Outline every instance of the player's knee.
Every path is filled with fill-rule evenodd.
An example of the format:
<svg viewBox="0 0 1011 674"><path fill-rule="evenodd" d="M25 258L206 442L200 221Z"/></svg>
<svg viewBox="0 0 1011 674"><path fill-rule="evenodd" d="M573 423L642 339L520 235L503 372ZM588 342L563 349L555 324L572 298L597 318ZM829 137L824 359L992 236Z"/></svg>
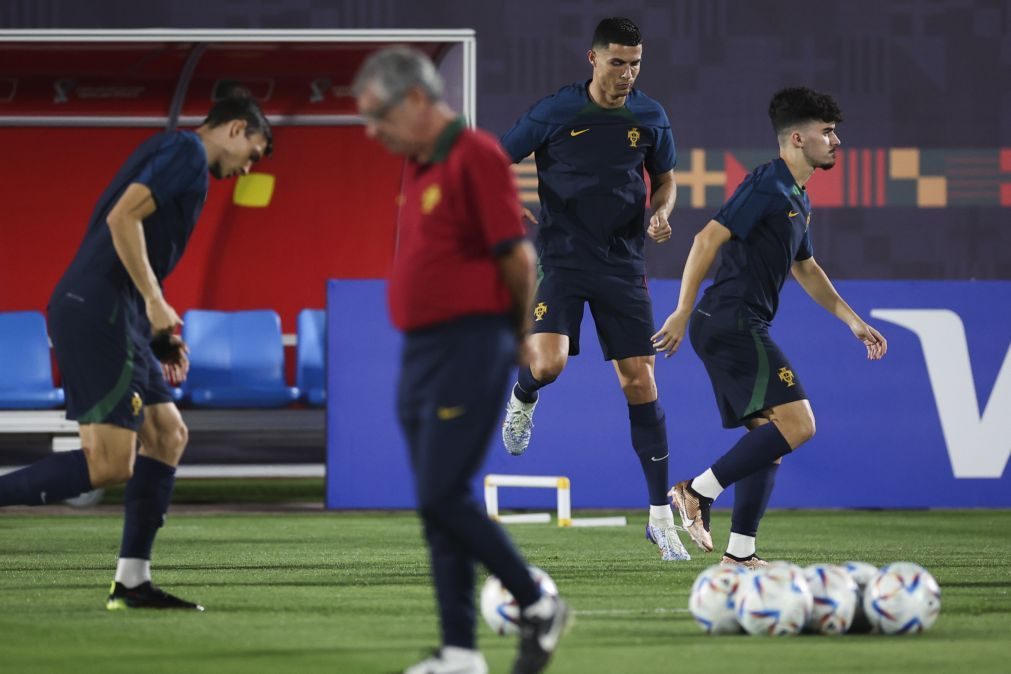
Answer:
<svg viewBox="0 0 1011 674"><path fill-rule="evenodd" d="M159 433L158 441L160 453L167 459L174 462L181 456L185 449L188 442L188 429L184 423L180 421Z"/></svg>
<svg viewBox="0 0 1011 674"><path fill-rule="evenodd" d="M816 432L816 423L813 415L808 415L808 416L803 425L802 429L805 442L813 438Z"/></svg>
<svg viewBox="0 0 1011 674"><path fill-rule="evenodd" d="M131 478L133 473L133 457L116 455L99 457L92 455L92 460L89 460L89 475L94 488L123 484Z"/></svg>
<svg viewBox="0 0 1011 674"><path fill-rule="evenodd" d="M815 420L813 415L807 414L791 420L788 426L788 440L794 449L809 441L814 437L816 430Z"/></svg>
<svg viewBox="0 0 1011 674"><path fill-rule="evenodd" d="M657 399L657 393L654 381L649 376L643 376L625 380L622 383L622 390L627 400L632 404L639 404L651 402Z"/></svg>
<svg viewBox="0 0 1011 674"><path fill-rule="evenodd" d="M180 422L174 432L174 445L177 449L178 453L182 453L188 444L189 436L188 428L184 423Z"/></svg>
<svg viewBox="0 0 1011 674"><path fill-rule="evenodd" d="M531 364L531 373L535 379L543 384L548 384L553 382L559 377L565 366L565 359L556 357L547 357L538 359L535 363Z"/></svg>

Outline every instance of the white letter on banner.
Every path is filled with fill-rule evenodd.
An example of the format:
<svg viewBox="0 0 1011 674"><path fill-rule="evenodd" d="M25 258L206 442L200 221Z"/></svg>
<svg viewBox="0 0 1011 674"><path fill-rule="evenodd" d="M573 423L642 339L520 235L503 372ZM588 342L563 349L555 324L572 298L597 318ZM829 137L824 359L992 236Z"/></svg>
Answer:
<svg viewBox="0 0 1011 674"><path fill-rule="evenodd" d="M951 310L873 309L871 316L899 325L915 333L920 339L954 476L958 478L1000 478L1011 455L1011 348L1007 353L997 377L984 412L980 415L963 322L958 315Z"/></svg>

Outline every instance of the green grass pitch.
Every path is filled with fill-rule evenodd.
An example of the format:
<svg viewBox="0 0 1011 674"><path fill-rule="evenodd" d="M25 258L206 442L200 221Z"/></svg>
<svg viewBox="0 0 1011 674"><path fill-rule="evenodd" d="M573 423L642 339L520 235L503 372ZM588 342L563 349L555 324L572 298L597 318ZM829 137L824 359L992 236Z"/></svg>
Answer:
<svg viewBox="0 0 1011 674"><path fill-rule="evenodd" d="M121 520L116 509L66 515L0 513L0 672L27 672L394 672L421 658L437 641L434 605L418 522L412 513L250 513L176 512L162 531L155 548L155 581L171 591L206 604L206 613L104 611L104 598L114 570ZM689 588L696 574L719 557L699 553L688 563L662 563L643 537L643 513L635 511L626 528L560 530L548 525L512 525L509 530L532 562L548 570L576 610L576 621L548 671L555 672L972 672L1011 672L1011 511L853 512L772 511L763 524L761 553L769 559L787 558L801 565L822 561L864 560L876 564L900 560L917 561L934 573L942 588L942 614L931 633L904 637L869 636L769 638L741 636L710 637L701 633L686 610ZM493 672L508 672L515 648L515 639L495 637L481 622L479 639ZM717 546L725 543L730 514L718 510L713 518Z"/></svg>

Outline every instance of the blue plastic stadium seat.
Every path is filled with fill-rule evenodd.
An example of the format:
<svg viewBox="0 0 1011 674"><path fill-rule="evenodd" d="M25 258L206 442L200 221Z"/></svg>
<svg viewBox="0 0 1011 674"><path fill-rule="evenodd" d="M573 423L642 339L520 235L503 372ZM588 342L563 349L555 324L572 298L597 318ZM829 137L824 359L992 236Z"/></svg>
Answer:
<svg viewBox="0 0 1011 674"><path fill-rule="evenodd" d="M52 409L62 406L65 397L63 389L54 387L49 345L45 320L40 312L0 312L0 409Z"/></svg>
<svg viewBox="0 0 1011 674"><path fill-rule="evenodd" d="M326 328L325 314L323 310L304 309L299 314L297 320L297 337L296 384L304 399L309 405L319 407L324 406L326 402L325 373L324 359Z"/></svg>
<svg viewBox="0 0 1011 674"><path fill-rule="evenodd" d="M221 408L273 408L285 406L298 399L298 389L286 386L284 379L284 359L280 321L276 313L269 310L226 312L219 311L191 310L184 315L183 337L189 347L190 369L183 387L186 398L193 406Z"/></svg>

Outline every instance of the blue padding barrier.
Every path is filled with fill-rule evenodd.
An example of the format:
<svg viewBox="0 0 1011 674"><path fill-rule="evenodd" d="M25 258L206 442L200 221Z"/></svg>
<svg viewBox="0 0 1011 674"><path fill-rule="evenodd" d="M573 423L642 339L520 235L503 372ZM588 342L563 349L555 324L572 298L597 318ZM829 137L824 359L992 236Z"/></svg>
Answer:
<svg viewBox="0 0 1011 674"><path fill-rule="evenodd" d="M887 337L890 351L883 361L867 362L864 348L844 325L821 309L792 281L787 284L772 332L809 394L817 422L817 436L785 460L770 504L774 507L918 508L927 507L1011 507L1011 481L1006 470L1011 444L1011 282L850 282L836 284L852 307ZM393 407L400 339L387 319L384 281L330 281L328 289L328 455L326 501L329 508L409 508L414 506L414 491ZM572 507L646 507L646 492L639 464L630 444L627 407L611 365L602 360L588 311L582 330L582 355L572 358L559 380L542 391L531 446L523 457L509 457L496 437L480 476L490 472L538 475L565 475L572 480ZM671 482L697 474L731 446L742 432L722 429L708 378L688 343L672 359L658 358L656 370L661 405L666 410L671 452ZM502 489L501 508L550 506L554 496L542 490ZM674 305L679 285L677 281L650 281L658 326Z"/></svg>

